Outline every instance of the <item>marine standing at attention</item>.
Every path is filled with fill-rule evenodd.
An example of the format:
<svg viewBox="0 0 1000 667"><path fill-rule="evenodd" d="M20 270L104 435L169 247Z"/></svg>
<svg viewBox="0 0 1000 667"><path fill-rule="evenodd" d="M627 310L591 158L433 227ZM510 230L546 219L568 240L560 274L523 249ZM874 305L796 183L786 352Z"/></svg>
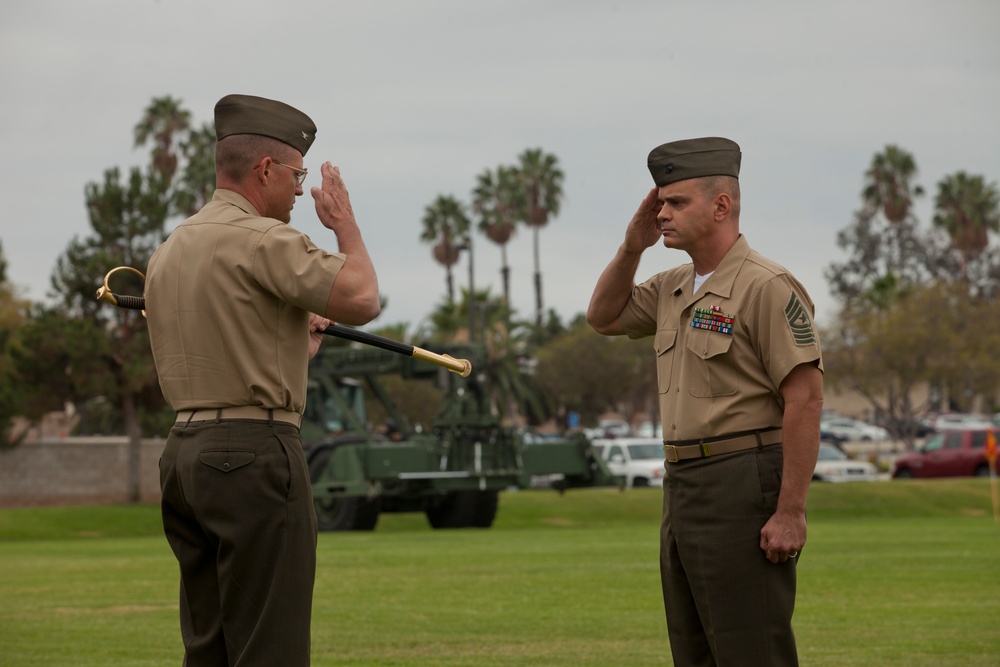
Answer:
<svg viewBox="0 0 1000 667"><path fill-rule="evenodd" d="M626 229L624 242L597 282L586 317L599 334L653 338L667 471L661 529L661 579L672 657L678 667L750 667L798 665L797 651L791 623L796 593L796 563L806 541L806 497L817 457L823 394L821 348L813 323L814 307L805 289L787 270L752 250L739 228L741 150L729 139L712 137L671 142L653 149L647 160L656 187L647 194ZM685 251L692 262L664 271L635 286L634 279L642 253L661 239L665 247Z"/></svg>
<svg viewBox="0 0 1000 667"><path fill-rule="evenodd" d="M146 274L145 293L150 341L163 395L177 414L160 461L163 528L180 568L180 624L187 667L307 666L310 660L310 624L316 560L317 525L299 427L305 404L308 360L318 351L321 333L331 320L353 325L366 324L380 313L378 281L337 166L322 164L322 185L311 189L319 222L335 234L339 252L324 251L288 222L307 173L302 161L315 137L317 127L307 115L281 102L247 95L228 95L215 105L217 189L207 206L178 226L152 256Z"/></svg>

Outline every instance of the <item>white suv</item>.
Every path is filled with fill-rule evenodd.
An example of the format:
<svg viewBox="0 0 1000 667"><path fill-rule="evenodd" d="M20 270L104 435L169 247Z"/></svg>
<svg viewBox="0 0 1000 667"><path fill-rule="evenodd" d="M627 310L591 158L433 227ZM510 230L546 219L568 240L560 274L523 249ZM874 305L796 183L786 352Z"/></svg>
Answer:
<svg viewBox="0 0 1000 667"><path fill-rule="evenodd" d="M663 441L655 438L624 437L626 438L598 439L593 440L592 445L606 463L612 474L624 476L626 487L662 486L666 474Z"/></svg>

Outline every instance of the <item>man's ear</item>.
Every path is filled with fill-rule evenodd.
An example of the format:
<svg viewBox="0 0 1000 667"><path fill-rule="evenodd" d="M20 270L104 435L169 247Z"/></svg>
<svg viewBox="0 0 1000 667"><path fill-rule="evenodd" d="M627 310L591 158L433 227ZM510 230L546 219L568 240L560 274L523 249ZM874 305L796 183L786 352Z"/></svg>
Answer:
<svg viewBox="0 0 1000 667"><path fill-rule="evenodd" d="M252 170L258 183L262 185L266 184L269 178L269 170L273 160L269 157L264 157L254 166Z"/></svg>
<svg viewBox="0 0 1000 667"><path fill-rule="evenodd" d="M720 221L729 216L732 210L732 199L729 194L723 192L716 195L713 208L714 216L717 221Z"/></svg>

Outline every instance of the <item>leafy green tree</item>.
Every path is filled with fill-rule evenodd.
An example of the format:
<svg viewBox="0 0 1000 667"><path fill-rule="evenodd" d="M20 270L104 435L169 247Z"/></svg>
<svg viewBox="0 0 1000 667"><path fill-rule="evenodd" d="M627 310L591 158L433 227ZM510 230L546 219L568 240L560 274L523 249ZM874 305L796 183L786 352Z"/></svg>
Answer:
<svg viewBox="0 0 1000 667"><path fill-rule="evenodd" d="M558 336L538 350L536 374L542 387L557 400L560 410L578 412L584 425L596 423L598 417L611 407L630 417L643 411L658 415L655 356L648 339L633 340L626 337L606 337L594 332L579 316L566 332Z"/></svg>
<svg viewBox="0 0 1000 667"><path fill-rule="evenodd" d="M460 254L460 248L468 241L470 222L462 204L452 196L439 195L434 202L426 207L422 220L423 228L420 238L423 242L434 243L433 254L436 261L446 268L446 284L448 300L454 302L454 288L452 266L458 262Z"/></svg>
<svg viewBox="0 0 1000 667"><path fill-rule="evenodd" d="M1000 291L1000 250L989 245L991 231L996 233L1000 220L996 187L986 186L982 178L960 172L939 182L933 228L923 234L911 206L924 189L913 183L917 164L907 152L890 145L874 157L865 177L861 208L855 215L855 223L838 234L838 245L850 254L846 262L830 264L826 272L833 293L842 304L836 323L823 334L827 383L861 393L877 413L895 424L908 424L925 409L971 408L981 397L995 395L996 387L982 369L991 367L997 342L994 338L995 300ZM916 406L913 397L916 386L930 386L932 400ZM912 432L896 434L912 444Z"/></svg>
<svg viewBox="0 0 1000 667"><path fill-rule="evenodd" d="M89 320L104 333L107 345L95 351L95 357L103 362L98 369L89 368L100 388L89 387L89 396L72 392L73 384L67 385L65 399L83 404L88 399L100 394L120 407L125 433L129 438L128 497L133 501L139 500L139 461L142 433L141 410L163 410L163 400L151 389L157 386L157 378L149 347L145 322L141 313L95 301L95 292L111 269L120 266L144 268L153 252L163 240L168 208L166 184L157 172L152 169L145 174L138 168L132 168L127 182L122 182L118 168L107 169L103 184L91 183L85 187L85 197L93 234L85 239L74 238L58 261L52 279L53 288L61 297L64 317ZM124 294L142 294L141 279L129 272L119 272L112 277L111 291ZM153 405L142 406L142 397L151 397Z"/></svg>
<svg viewBox="0 0 1000 667"><path fill-rule="evenodd" d="M532 228L535 272L534 277L536 300L535 322L538 327L542 326L543 306L542 276L540 266L539 240L538 235L540 229L547 225L551 218L558 215L563 195L562 186L564 176L558 164L558 160L555 155L545 153L541 148L527 149L520 155L518 167L527 196L524 220Z"/></svg>
<svg viewBox="0 0 1000 667"><path fill-rule="evenodd" d="M7 262L0 242L0 448L15 443L11 430L13 418L21 414L20 401L21 392L16 389L24 385L24 380L17 375L11 355L20 329L23 324L29 304L24 300L19 299L16 290L7 280Z"/></svg>
<svg viewBox="0 0 1000 667"><path fill-rule="evenodd" d="M165 237L166 220L174 213L187 213L202 203L214 187L214 131L207 126L192 132L189 113L173 97L154 98L134 129L135 147L152 144L150 167L145 170L133 167L124 177L117 167L105 170L103 180L85 185L86 206L92 234L84 238L74 237L58 260L51 279L53 294L59 301L53 308L38 308L20 335L15 367L45 380L33 383L24 396L25 413L35 418L70 401L82 409L84 427L107 433L125 431L129 438L128 497L134 501L139 499L139 457L143 430L164 433L170 418L159 389L144 319L140 313L97 302L94 296L109 270L123 265L143 272L152 253ZM124 270L112 275L110 289L116 293L134 295L142 294L142 278Z"/></svg>
<svg viewBox="0 0 1000 667"><path fill-rule="evenodd" d="M11 352L14 367L19 377L30 382L23 385L20 405L21 415L36 423L49 412L62 410L67 402L83 405L94 397L100 396L109 401L121 401L122 388L115 383L115 356L125 354L125 350L112 350L114 342L106 336L103 322L93 317L78 314L70 315L65 308L36 305L18 333L17 341Z"/></svg>
<svg viewBox="0 0 1000 667"><path fill-rule="evenodd" d="M933 240L919 231L916 220L910 213L914 199L923 194L923 189L910 183L916 174L916 165L911 155L895 146L887 146L884 152L875 155L865 175L861 209L855 213L855 223L837 233L837 245L849 255L845 262L831 264L825 273L834 296L847 303L862 299L885 303L895 297L895 291L904 292L911 286L924 284L941 274L940 254L942 250Z"/></svg>
<svg viewBox="0 0 1000 667"><path fill-rule="evenodd" d="M494 173L488 169L479 174L472 196L473 200L472 207L479 220L478 228L491 241L501 248L501 272L504 302L510 304L510 270L507 255L507 245L516 231L518 224L524 220L523 216L527 203L523 182L516 167L499 166Z"/></svg>
<svg viewBox="0 0 1000 667"><path fill-rule="evenodd" d="M1000 311L990 302L974 296L960 283L938 284L913 289L896 302L890 310L866 305L845 308L832 328L824 331L825 384L830 388L856 392L865 397L878 415L886 417L890 424L905 425L895 435L912 447L915 435L911 425L928 410L954 409L968 411L974 409L976 397L993 397L1000 388L1000 360L995 352L1000 346ZM929 386L938 389L925 399L918 389Z"/></svg>

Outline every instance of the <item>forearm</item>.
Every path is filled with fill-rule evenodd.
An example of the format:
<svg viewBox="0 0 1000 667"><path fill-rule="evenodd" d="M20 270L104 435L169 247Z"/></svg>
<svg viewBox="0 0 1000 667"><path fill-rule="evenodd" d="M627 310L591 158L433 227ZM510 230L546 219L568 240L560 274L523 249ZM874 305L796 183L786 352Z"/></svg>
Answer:
<svg viewBox="0 0 1000 667"><path fill-rule="evenodd" d="M641 252L627 250L624 244L618 248L614 258L601 274L590 301L587 312L587 321L597 332L607 335L620 335L625 333L618 319L625 307L634 287L634 279L641 257Z"/></svg>
<svg viewBox="0 0 1000 667"><path fill-rule="evenodd" d="M338 248L347 258L336 278L328 300L325 316L334 321L350 325L360 325L369 322L380 314L380 300L377 275L366 246L356 225L352 225L353 229L349 228L338 232Z"/></svg>
<svg viewBox="0 0 1000 667"><path fill-rule="evenodd" d="M778 503L778 512L804 513L807 495L816 463L819 446L819 424L823 402L822 389L822 374L814 365L801 365L793 370L788 380L782 384L782 394L785 400L783 423L783 466L782 481Z"/></svg>

